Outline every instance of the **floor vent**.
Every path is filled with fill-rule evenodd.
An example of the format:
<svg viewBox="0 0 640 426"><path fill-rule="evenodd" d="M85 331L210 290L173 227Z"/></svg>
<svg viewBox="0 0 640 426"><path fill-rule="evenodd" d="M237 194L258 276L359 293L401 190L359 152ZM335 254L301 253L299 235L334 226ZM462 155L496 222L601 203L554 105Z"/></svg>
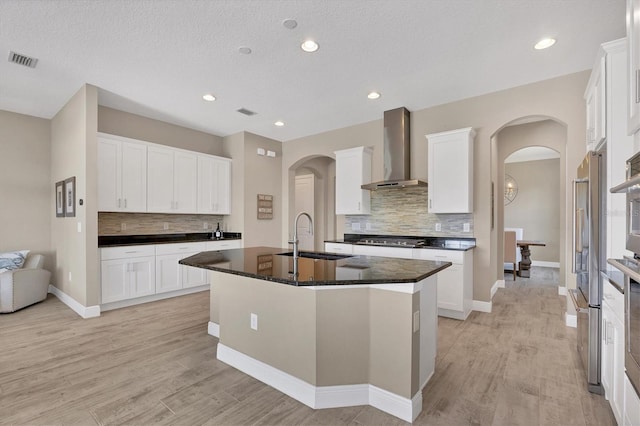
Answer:
<svg viewBox="0 0 640 426"><path fill-rule="evenodd" d="M35 68L38 61L38 59L29 57L12 51L10 51L8 60L13 63L33 68Z"/></svg>
<svg viewBox="0 0 640 426"><path fill-rule="evenodd" d="M256 115L257 113L252 111L245 108L241 108L236 111L238 112L245 115L250 116Z"/></svg>

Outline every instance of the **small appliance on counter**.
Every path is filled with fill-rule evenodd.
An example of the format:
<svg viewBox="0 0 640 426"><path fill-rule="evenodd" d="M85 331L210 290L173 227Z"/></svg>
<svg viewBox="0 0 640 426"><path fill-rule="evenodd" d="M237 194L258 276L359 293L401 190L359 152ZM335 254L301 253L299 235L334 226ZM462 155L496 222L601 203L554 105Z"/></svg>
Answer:
<svg viewBox="0 0 640 426"><path fill-rule="evenodd" d="M213 235L214 239L221 239L223 235L222 231L220 230L220 226L218 221L217 226L217 227Z"/></svg>

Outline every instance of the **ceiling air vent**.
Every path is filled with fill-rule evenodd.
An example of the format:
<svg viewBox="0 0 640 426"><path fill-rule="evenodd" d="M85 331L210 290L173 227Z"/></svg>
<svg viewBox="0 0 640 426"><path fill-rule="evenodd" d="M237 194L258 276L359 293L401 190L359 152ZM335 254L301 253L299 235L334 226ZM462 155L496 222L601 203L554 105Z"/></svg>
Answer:
<svg viewBox="0 0 640 426"><path fill-rule="evenodd" d="M10 51L8 60L13 63L33 68L35 68L38 61L38 59L29 57L12 51Z"/></svg>
<svg viewBox="0 0 640 426"><path fill-rule="evenodd" d="M256 115L257 113L252 111L245 108L241 108L236 111L238 112L245 115L250 116Z"/></svg>

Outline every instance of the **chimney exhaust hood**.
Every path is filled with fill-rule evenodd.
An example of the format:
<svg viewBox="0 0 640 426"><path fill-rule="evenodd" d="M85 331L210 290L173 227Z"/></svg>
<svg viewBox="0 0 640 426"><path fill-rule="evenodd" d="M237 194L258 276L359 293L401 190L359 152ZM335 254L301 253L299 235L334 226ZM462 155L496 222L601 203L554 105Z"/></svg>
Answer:
<svg viewBox="0 0 640 426"><path fill-rule="evenodd" d="M401 188L417 186L427 186L426 182L410 178L410 113L406 108L402 107L384 112L384 152L383 156L384 162L384 181L366 184L361 186L362 189L371 190Z"/></svg>

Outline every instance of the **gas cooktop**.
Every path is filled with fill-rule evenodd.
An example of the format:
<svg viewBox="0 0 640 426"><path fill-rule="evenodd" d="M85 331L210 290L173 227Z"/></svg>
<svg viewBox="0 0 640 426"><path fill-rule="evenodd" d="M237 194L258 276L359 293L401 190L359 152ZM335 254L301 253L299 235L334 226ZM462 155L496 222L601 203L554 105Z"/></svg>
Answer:
<svg viewBox="0 0 640 426"><path fill-rule="evenodd" d="M371 245L387 246L398 247L420 247L425 244L425 240L416 238L392 237L369 237L358 240L354 244Z"/></svg>

